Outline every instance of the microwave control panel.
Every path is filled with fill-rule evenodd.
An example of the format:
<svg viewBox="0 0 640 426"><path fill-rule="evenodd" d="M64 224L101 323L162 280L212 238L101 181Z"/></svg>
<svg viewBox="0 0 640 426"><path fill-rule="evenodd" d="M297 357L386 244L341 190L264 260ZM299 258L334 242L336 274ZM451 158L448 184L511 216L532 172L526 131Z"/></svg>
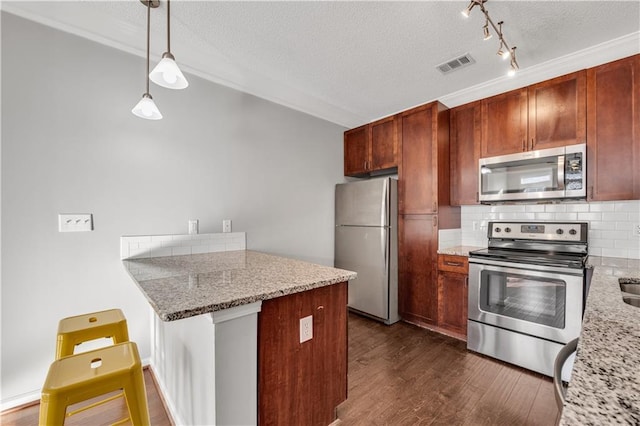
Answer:
<svg viewBox="0 0 640 426"><path fill-rule="evenodd" d="M494 238L528 240L562 241L571 242L586 242L586 236L588 227L588 223L584 222L540 222L536 223L526 222L489 222L488 231L488 238Z"/></svg>

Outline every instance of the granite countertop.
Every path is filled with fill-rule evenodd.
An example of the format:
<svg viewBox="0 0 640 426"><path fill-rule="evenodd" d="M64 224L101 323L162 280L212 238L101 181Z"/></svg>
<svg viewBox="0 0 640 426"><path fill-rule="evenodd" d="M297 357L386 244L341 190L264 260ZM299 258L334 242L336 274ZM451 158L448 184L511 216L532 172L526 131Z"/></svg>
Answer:
<svg viewBox="0 0 640 426"><path fill-rule="evenodd" d="M593 257L588 259L593 269L593 274L574 366L565 404L562 414L560 425L640 424L640 308L623 303L619 282L619 278L630 278L640 283L640 260Z"/></svg>
<svg viewBox="0 0 640 426"><path fill-rule="evenodd" d="M357 273L353 272L253 251L233 251L174 256L123 260L124 265L159 317L164 321L171 321L216 311L338 283L355 278Z"/></svg>
<svg viewBox="0 0 640 426"><path fill-rule="evenodd" d="M468 257L470 251L482 249L487 247L467 246L456 246L440 249L436 252L439 254L452 255L463 256Z"/></svg>

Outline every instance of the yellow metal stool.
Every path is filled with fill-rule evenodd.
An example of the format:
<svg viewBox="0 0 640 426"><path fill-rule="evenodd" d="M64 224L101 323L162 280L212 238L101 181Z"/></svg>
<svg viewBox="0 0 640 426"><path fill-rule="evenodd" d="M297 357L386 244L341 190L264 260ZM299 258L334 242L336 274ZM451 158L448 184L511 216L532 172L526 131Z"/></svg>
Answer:
<svg viewBox="0 0 640 426"><path fill-rule="evenodd" d="M70 317L60 320L58 328L56 351L56 359L74 354L74 349L76 345L95 339L111 337L114 344L126 342L129 340L126 318L120 309L113 309Z"/></svg>
<svg viewBox="0 0 640 426"><path fill-rule="evenodd" d="M64 425L65 418L103 403L112 398L66 413L68 406L117 390L123 390L131 422L135 426L146 426L150 424L142 367L136 344L132 342L126 342L69 356L56 360L50 366L42 391L39 418L39 425Z"/></svg>

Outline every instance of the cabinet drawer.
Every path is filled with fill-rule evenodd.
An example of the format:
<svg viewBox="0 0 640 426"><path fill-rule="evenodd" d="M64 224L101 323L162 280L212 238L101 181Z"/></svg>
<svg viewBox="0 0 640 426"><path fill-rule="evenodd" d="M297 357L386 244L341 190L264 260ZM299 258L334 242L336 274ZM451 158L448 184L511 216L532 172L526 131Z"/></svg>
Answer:
<svg viewBox="0 0 640 426"><path fill-rule="evenodd" d="M461 256L440 254L438 257L438 270L442 271L446 271L463 274L468 274L468 258L465 256Z"/></svg>

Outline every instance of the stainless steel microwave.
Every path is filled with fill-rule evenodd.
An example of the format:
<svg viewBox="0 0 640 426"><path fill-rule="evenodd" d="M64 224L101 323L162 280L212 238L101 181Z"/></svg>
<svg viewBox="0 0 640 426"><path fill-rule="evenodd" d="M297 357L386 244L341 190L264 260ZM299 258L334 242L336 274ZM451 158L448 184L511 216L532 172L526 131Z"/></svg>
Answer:
<svg viewBox="0 0 640 426"><path fill-rule="evenodd" d="M483 203L510 201L540 200L551 199L573 199L586 198L586 144L580 144L563 147L539 150L479 159L479 201Z"/></svg>

